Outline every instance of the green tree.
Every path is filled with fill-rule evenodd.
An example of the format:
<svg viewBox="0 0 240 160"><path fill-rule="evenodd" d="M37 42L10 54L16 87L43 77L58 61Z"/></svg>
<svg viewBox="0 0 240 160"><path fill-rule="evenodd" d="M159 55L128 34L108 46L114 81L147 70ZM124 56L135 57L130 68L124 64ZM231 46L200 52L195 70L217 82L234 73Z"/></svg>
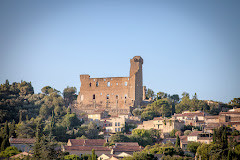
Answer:
<svg viewBox="0 0 240 160"><path fill-rule="evenodd" d="M68 155L64 156L64 160L80 160L80 157L74 154L70 154L72 155Z"/></svg>
<svg viewBox="0 0 240 160"><path fill-rule="evenodd" d="M1 157L10 157L15 155L19 153L20 153L18 149L14 146L10 146L8 147L3 151L1 151L0 156Z"/></svg>
<svg viewBox="0 0 240 160"><path fill-rule="evenodd" d="M74 154L70 154L72 155L68 155L64 156L64 160L80 160L80 157Z"/></svg>
<svg viewBox="0 0 240 160"><path fill-rule="evenodd" d="M189 151L194 153L194 155L197 151L197 148L202 144L198 142L189 142L187 145L187 150L189 150Z"/></svg>
<svg viewBox="0 0 240 160"><path fill-rule="evenodd" d="M77 90L76 87L68 87L63 90L63 95L65 103L65 105L66 107L74 101L72 100L76 100L77 99L77 95L76 94Z"/></svg>
<svg viewBox="0 0 240 160"><path fill-rule="evenodd" d="M168 94L167 96L167 93L162 92L158 92L157 95L157 99L162 99L167 98Z"/></svg>
<svg viewBox="0 0 240 160"><path fill-rule="evenodd" d="M143 110L140 108L135 108L132 112L134 116L141 116L141 114Z"/></svg>
<svg viewBox="0 0 240 160"><path fill-rule="evenodd" d="M217 159L224 159L224 156L220 154L223 152L220 145L218 144L206 144L204 143L202 144L197 148L197 152L196 154L199 159L201 158L201 160Z"/></svg>
<svg viewBox="0 0 240 160"><path fill-rule="evenodd" d="M8 122L6 121L4 126L3 133L2 139L3 138L1 145L1 151L5 150L9 145L10 147L9 138L9 129Z"/></svg>
<svg viewBox="0 0 240 160"><path fill-rule="evenodd" d="M99 130L97 129L97 125L95 123L91 122L90 122L88 126L88 130L86 132L86 136L90 139L94 139L98 138Z"/></svg>
<svg viewBox="0 0 240 160"><path fill-rule="evenodd" d="M141 117L143 120L147 120L152 119L157 116L170 117L172 113L172 104L170 100L168 99L160 99L156 101L151 104L148 105L144 110L141 115Z"/></svg>
<svg viewBox="0 0 240 160"><path fill-rule="evenodd" d="M173 129L169 134L171 135L169 136L173 138L176 137L176 133L178 130L177 129Z"/></svg>
<svg viewBox="0 0 240 160"><path fill-rule="evenodd" d="M130 141L129 138L122 133L121 132L117 132L117 133L112 135L109 140L109 141L114 143L115 142L129 142Z"/></svg>
<svg viewBox="0 0 240 160"><path fill-rule="evenodd" d="M42 93L48 95L53 92L60 92L55 89L49 86L46 86L41 89Z"/></svg>
<svg viewBox="0 0 240 160"><path fill-rule="evenodd" d="M77 117L75 113L71 114L66 114L63 118L62 125L66 127L71 128L76 127L81 125L81 123L79 119ZM89 126L92 130L93 127L91 126L93 125L91 121L89 125ZM95 127L96 127L95 129L98 127L94 126Z"/></svg>
<svg viewBox="0 0 240 160"><path fill-rule="evenodd" d="M177 135L175 147L177 148L180 147L180 140L179 135Z"/></svg>
<svg viewBox="0 0 240 160"><path fill-rule="evenodd" d="M41 147L42 143L41 138L43 134L42 133L43 128L42 127L42 120L40 119L37 123L35 138L35 141L33 149L34 156L36 159L40 159L41 157L41 149L42 145Z"/></svg>
<svg viewBox="0 0 240 160"><path fill-rule="evenodd" d="M91 160L97 160L97 155L95 154L95 150L93 148L92 151Z"/></svg>
<svg viewBox="0 0 240 160"><path fill-rule="evenodd" d="M191 133L193 132L190 130L185 130L184 133L185 136L187 136Z"/></svg>
<svg viewBox="0 0 240 160"><path fill-rule="evenodd" d="M157 160L157 158L153 156L155 155L143 152L134 152L132 157L124 157L123 160Z"/></svg>
<svg viewBox="0 0 240 160"><path fill-rule="evenodd" d="M146 91L145 96L146 94L146 99L152 98L153 100L155 97L155 95L153 90L148 88Z"/></svg>
<svg viewBox="0 0 240 160"><path fill-rule="evenodd" d="M228 103L235 108L240 108L240 96L239 98L235 98Z"/></svg>

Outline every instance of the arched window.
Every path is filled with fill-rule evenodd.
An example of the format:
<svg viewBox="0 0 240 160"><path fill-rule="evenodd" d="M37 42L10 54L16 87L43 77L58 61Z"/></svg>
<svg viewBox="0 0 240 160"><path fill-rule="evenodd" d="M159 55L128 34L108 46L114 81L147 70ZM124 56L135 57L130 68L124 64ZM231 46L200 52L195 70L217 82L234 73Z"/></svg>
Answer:
<svg viewBox="0 0 240 160"><path fill-rule="evenodd" d="M107 94L107 99L109 99L109 94Z"/></svg>
<svg viewBox="0 0 240 160"><path fill-rule="evenodd" d="M125 82L125 86L127 86L127 82Z"/></svg>
<svg viewBox="0 0 240 160"><path fill-rule="evenodd" d="M90 88L91 87L91 83L89 83Z"/></svg>
<svg viewBox="0 0 240 160"><path fill-rule="evenodd" d="M95 101L95 94L93 94L93 98Z"/></svg>
<svg viewBox="0 0 240 160"><path fill-rule="evenodd" d="M107 82L107 86L110 87L110 82Z"/></svg>
<svg viewBox="0 0 240 160"><path fill-rule="evenodd" d="M100 86L99 85L98 81L97 83L96 81L96 87Z"/></svg>
<svg viewBox="0 0 240 160"><path fill-rule="evenodd" d="M118 95L116 95L116 99L118 99Z"/></svg>

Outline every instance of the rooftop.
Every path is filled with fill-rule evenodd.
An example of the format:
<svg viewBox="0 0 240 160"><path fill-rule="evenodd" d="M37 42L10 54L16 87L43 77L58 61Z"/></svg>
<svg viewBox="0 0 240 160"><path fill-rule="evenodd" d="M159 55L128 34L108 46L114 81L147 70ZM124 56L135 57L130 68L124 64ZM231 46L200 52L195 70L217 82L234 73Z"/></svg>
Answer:
<svg viewBox="0 0 240 160"><path fill-rule="evenodd" d="M9 140L11 144L31 144L35 143L35 139L33 138L28 138L30 139L26 138L10 138Z"/></svg>
<svg viewBox="0 0 240 160"><path fill-rule="evenodd" d="M187 136L197 136L201 133L203 132L201 131L195 131L191 133Z"/></svg>
<svg viewBox="0 0 240 160"><path fill-rule="evenodd" d="M106 141L105 139L69 139L70 143L71 141L72 146L103 146Z"/></svg>
<svg viewBox="0 0 240 160"><path fill-rule="evenodd" d="M93 148L95 151L110 151L112 150L107 147L99 146L64 146L65 150L68 151L72 150L79 151L92 151Z"/></svg>

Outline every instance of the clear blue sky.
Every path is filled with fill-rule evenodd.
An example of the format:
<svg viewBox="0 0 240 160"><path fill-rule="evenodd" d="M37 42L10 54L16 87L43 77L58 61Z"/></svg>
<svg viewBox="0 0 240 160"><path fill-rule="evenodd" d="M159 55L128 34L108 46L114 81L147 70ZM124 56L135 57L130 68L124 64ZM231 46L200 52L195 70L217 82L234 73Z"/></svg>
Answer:
<svg viewBox="0 0 240 160"><path fill-rule="evenodd" d="M228 102L235 97L240 97L240 22L240 0L227 0L196 1L188 0L168 0L164 1L158 0L101 0L53 1L13 1L1 0L0 5L0 83L4 83L7 78L11 82L31 81L36 93L40 92L42 87L49 85L61 91L68 86L75 86L79 92L80 85L79 74L89 74L93 77L129 76L130 60L134 55L140 55L144 59L143 72L143 83L156 92L161 91L171 94L180 94L185 91L193 95L196 91L199 99L204 99Z"/></svg>

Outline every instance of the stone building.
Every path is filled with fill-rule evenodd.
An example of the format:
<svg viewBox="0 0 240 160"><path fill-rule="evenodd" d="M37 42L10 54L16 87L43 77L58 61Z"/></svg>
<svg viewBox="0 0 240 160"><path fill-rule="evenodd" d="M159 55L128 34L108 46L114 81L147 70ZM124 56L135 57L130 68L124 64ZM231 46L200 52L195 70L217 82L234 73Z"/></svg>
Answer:
<svg viewBox="0 0 240 160"><path fill-rule="evenodd" d="M169 134L173 129L180 130L184 127L184 122L182 121L178 121L178 120L174 118L166 119L168 118L156 117L152 120L147 121L143 121L143 123L144 124L138 125L137 129L148 129L146 130L152 129L156 129L160 130L162 134L161 136L165 138L169 136Z"/></svg>
<svg viewBox="0 0 240 160"><path fill-rule="evenodd" d="M30 152L28 151L32 150L33 146L34 146L35 140L34 138L28 138L30 139L26 138L11 138L13 137L9 138L9 140L10 146L14 146L19 150L23 151L24 152Z"/></svg>
<svg viewBox="0 0 240 160"><path fill-rule="evenodd" d="M130 61L131 66L130 69L130 73L129 77L116 77L94 78L90 78L90 75L80 75L80 79L81 83L80 91L77 99L77 103L73 106L72 110L78 114L78 111L83 111L87 113L91 113L99 109L103 109L109 112L110 115L129 114L130 112L130 107L139 107L143 99L143 94L142 69L143 59L139 56L134 56Z"/></svg>

